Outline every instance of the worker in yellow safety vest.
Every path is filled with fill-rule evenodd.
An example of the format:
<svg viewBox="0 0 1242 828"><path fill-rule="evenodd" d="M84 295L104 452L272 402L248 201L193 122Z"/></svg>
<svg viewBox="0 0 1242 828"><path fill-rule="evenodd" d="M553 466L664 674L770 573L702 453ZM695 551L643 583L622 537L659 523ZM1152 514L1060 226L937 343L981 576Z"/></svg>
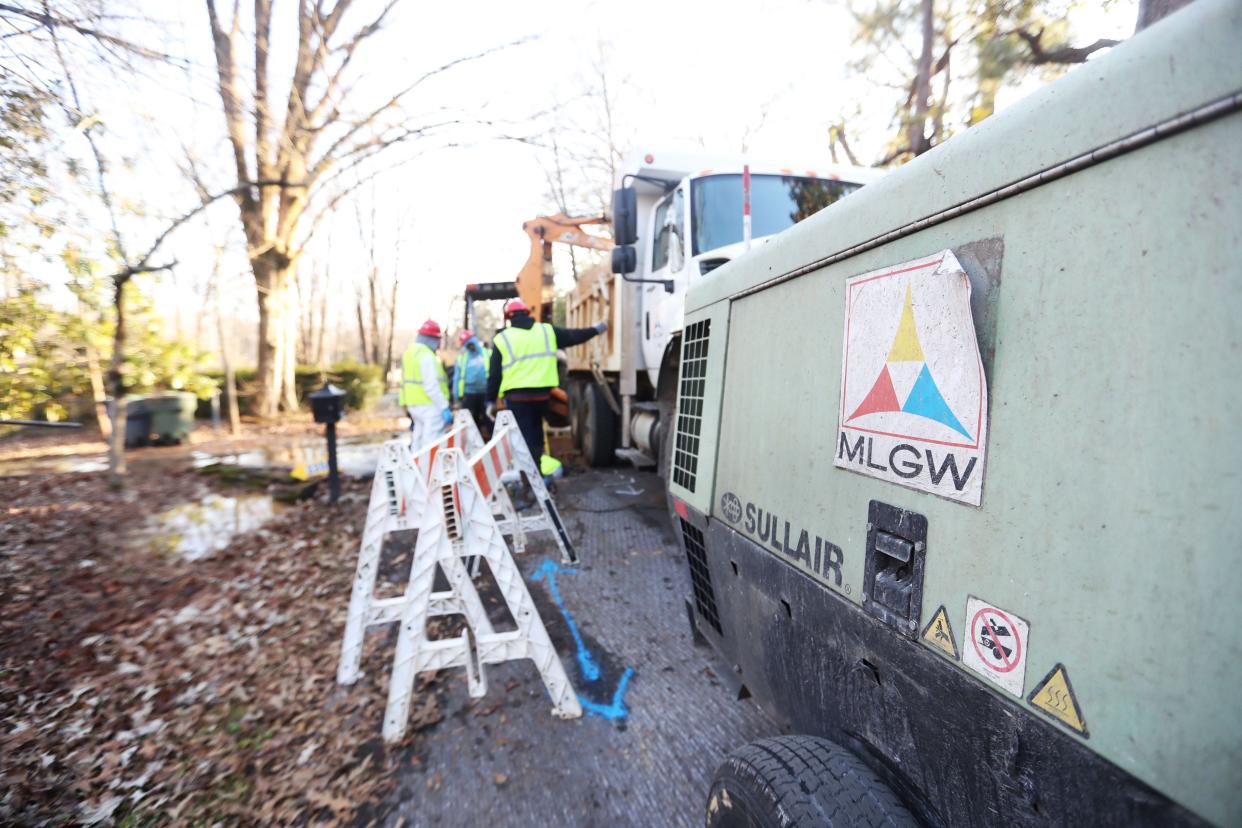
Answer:
<svg viewBox="0 0 1242 828"><path fill-rule="evenodd" d="M411 448L416 451L441 434L452 423L452 414L449 404L449 386L446 372L436 353L440 343L441 329L438 323L428 318L421 327L416 338L405 351L402 358L402 382L398 403L406 408L411 420Z"/></svg>
<svg viewBox="0 0 1242 828"><path fill-rule="evenodd" d="M532 457L538 459L542 475L546 477L559 473L562 464L544 452L543 419L546 413L553 388L559 386L559 374L556 353L558 347L571 347L585 342L607 330L605 321L588 328L563 328L534 320L527 305L520 299L512 299L504 305L504 316L509 325L497 333L492 342L493 348L488 378L489 410L493 410L497 399L503 398L506 408L513 413Z"/></svg>

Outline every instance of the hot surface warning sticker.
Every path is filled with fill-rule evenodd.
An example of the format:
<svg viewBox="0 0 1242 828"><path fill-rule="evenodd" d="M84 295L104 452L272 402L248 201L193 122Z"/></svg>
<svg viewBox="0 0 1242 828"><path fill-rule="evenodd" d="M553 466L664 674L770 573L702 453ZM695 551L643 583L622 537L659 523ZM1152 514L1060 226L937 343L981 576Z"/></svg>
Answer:
<svg viewBox="0 0 1242 828"><path fill-rule="evenodd" d="M1086 725L1064 665L1058 663L1049 674L1033 690L1028 699L1031 704L1063 724L1085 737L1089 736Z"/></svg>
<svg viewBox="0 0 1242 828"><path fill-rule="evenodd" d="M897 484L979 506L981 500L987 421L986 384L971 311L969 278L952 252L947 250L932 256L852 277L847 282L841 396L834 465Z"/></svg>
<svg viewBox="0 0 1242 828"><path fill-rule="evenodd" d="M970 596L967 602L965 625L966 637L962 650L962 663L977 673L1015 695L1021 697L1024 685L1029 633L1029 624L1018 616Z"/></svg>

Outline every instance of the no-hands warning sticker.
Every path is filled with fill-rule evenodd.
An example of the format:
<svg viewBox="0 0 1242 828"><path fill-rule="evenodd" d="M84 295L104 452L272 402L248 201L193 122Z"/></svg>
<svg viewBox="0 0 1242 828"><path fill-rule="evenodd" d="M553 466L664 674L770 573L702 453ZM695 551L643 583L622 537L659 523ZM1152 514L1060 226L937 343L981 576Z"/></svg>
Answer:
<svg viewBox="0 0 1242 828"><path fill-rule="evenodd" d="M976 506L981 502L987 427L986 384L970 304L971 287L968 276L952 252L947 249L935 255L851 277L847 282L839 426L834 454L835 466Z"/></svg>
<svg viewBox="0 0 1242 828"><path fill-rule="evenodd" d="M941 605L921 634L921 639L942 652L950 658L958 661L959 655L955 639L945 607Z"/></svg>
<svg viewBox="0 0 1242 828"><path fill-rule="evenodd" d="M962 649L962 663L977 673L1015 695L1021 697L1024 686L1029 633L1029 624L1018 616L973 597L968 597L965 625L967 639Z"/></svg>

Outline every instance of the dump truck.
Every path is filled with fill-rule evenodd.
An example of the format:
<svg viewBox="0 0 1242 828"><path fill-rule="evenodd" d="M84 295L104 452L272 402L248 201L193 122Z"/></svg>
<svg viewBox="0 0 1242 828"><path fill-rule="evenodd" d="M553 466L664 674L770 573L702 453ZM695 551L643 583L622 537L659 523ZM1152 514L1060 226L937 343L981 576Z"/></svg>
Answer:
<svg viewBox="0 0 1242 828"><path fill-rule="evenodd" d="M882 175L881 171L834 164L775 165L739 157L647 148L631 153L619 168L613 205L611 258L579 276L567 300L568 326L583 327L607 319L609 332L568 351L568 392L574 441L592 466L606 465L619 458L639 466L657 465L666 473L671 455L672 413L682 346L682 314L687 288L710 279L716 268L841 199Z"/></svg>
<svg viewBox="0 0 1242 828"><path fill-rule="evenodd" d="M1242 633L1221 615L1238 611L1242 585L1241 383L1236 379L1242 296L1242 2L1198 0L1051 84L688 287L668 510L688 565L688 619L734 690L757 701L775 721L771 737L737 748L721 765L705 794L708 825L1242 825Z"/></svg>

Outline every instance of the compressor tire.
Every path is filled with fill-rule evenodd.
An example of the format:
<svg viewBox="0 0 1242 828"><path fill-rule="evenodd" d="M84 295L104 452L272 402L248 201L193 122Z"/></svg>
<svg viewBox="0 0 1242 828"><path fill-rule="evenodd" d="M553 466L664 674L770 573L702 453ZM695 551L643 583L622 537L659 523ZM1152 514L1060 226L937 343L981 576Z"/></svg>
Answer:
<svg viewBox="0 0 1242 828"><path fill-rule="evenodd" d="M804 735L764 739L735 750L716 771L708 800L706 824L711 828L790 828L808 826L839 828L846 826L890 826L894 828L917 828L917 822L886 784L851 753L827 740Z"/></svg>
<svg viewBox="0 0 1242 828"><path fill-rule="evenodd" d="M582 396L581 416L582 430L582 451L589 466L594 467L608 466L614 463L617 431L617 417L609 406L602 391L597 384L592 382L585 386Z"/></svg>

